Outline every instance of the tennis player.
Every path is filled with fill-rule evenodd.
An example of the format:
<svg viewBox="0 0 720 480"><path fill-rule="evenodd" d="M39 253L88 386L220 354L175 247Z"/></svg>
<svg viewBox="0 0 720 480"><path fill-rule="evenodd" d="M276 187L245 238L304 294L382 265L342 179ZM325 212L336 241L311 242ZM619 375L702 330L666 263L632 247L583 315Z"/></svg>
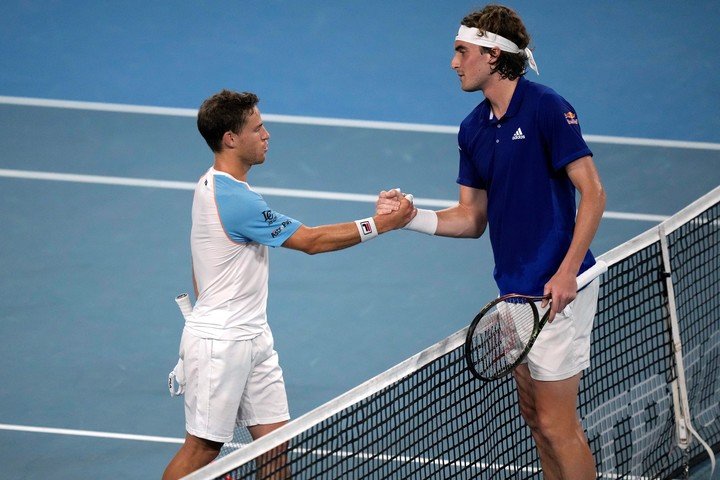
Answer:
<svg viewBox="0 0 720 480"><path fill-rule="evenodd" d="M582 138L578 117L572 106L552 89L525 79L526 65L536 72L538 68L530 48L530 37L520 17L511 9L495 4L467 15L462 21L454 43L455 52L451 65L459 77L461 88L467 92L481 91L485 98L462 122L459 133L459 201L457 205L437 212L421 209L406 228L429 234L451 237L480 237L488 225L495 263L494 276L501 294L552 295L550 323L543 329L526 362L515 370L521 412L531 430L539 452L544 478L578 480L595 478L595 464L576 410L581 372L589 366L590 333L597 303L598 280L577 293L576 277L595 263L589 248L605 207L605 194L589 148ZM401 194L393 190L382 192L377 205L378 213L386 213L400 207ZM580 194L580 203L576 210L576 189Z"/></svg>
<svg viewBox="0 0 720 480"><path fill-rule="evenodd" d="M163 479L180 478L204 466L217 457L223 444L231 440L236 423L247 427L252 437L257 439L288 422L289 413L283 377L266 316L268 289L268 248L281 246L311 254L333 251L353 246L390 230L401 228L416 214L410 201L403 200L398 210L389 215L381 215L351 222L315 227L306 226L296 220L271 209L264 200L246 181L251 167L265 162L270 136L262 120L257 95L224 90L207 99L200 108L197 121L198 129L214 154L214 165L200 178L195 190L192 211L191 249L196 302L186 321L180 345L180 363L171 375L184 384L186 428L185 442L165 470ZM277 472L271 478L284 478L289 475L281 455L276 463L267 465L267 470Z"/></svg>

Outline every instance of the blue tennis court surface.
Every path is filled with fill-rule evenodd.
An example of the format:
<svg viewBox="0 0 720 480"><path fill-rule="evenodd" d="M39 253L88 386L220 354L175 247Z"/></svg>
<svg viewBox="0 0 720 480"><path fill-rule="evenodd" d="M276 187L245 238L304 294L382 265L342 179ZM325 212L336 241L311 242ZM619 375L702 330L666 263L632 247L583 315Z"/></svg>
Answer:
<svg viewBox="0 0 720 480"><path fill-rule="evenodd" d="M165 383L175 361L183 322L172 298L191 289L189 251L191 185L210 164L211 156L187 111L119 111L112 103L192 109L221 87L258 92L262 113L455 126L482 96L461 93L449 64L455 27L472 5L457 1L385 4L376 2L326 4L314 1L289 5L274 1L242 6L229 2L200 7L187 3L171 9L133 1L116 7L89 2L23 2L8 2L0 21L0 227L0 283L4 296L0 327L0 436L3 478L159 478L184 433L182 400L169 398ZM561 6L544 2L513 2L534 36L541 78L527 77L553 86L577 107L608 194L607 213L592 248L598 255L635 236L720 184L720 130L717 55L708 48L719 25L712 2L696 2L680 11L676 4L592 2ZM292 416L299 416L467 325L484 301L495 293L489 241L433 238L406 232L395 232L353 249L312 257L283 249L272 250L269 317L286 377ZM265 197L272 208L312 225L351 220L373 213L370 201L319 198L318 192L370 195L399 185L434 208L457 198L457 158L455 136L444 128L410 129L353 127L340 120L314 126L311 121L269 116L270 148L267 162L249 173L253 186L287 189ZM22 101L29 98L103 103L98 105Z"/></svg>

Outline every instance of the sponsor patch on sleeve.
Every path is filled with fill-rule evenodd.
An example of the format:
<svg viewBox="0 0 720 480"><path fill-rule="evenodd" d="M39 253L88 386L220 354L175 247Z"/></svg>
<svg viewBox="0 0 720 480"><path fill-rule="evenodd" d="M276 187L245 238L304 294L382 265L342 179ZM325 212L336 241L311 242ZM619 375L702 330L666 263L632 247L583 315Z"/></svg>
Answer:
<svg viewBox="0 0 720 480"><path fill-rule="evenodd" d="M566 120L569 125L577 125L579 122L576 114L572 112L568 112L564 114L564 116Z"/></svg>

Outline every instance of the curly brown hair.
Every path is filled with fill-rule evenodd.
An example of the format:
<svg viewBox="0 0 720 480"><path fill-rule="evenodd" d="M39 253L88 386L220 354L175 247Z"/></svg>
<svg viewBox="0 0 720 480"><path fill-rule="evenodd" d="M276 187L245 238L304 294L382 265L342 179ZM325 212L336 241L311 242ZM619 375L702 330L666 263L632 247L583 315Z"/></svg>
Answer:
<svg viewBox="0 0 720 480"><path fill-rule="evenodd" d="M213 152L219 152L222 147L222 139L225 133L229 131L239 133L248 118L252 113L259 100L255 94L248 92L236 92L225 89L205 100L198 111L197 128Z"/></svg>
<svg viewBox="0 0 720 480"><path fill-rule="evenodd" d="M522 51L529 46L531 39L520 17L514 10L501 5L491 4L478 11L472 12L462 19L461 24L471 28L476 28L482 32L492 32L514 42ZM500 74L502 78L513 80L525 74L527 57L524 52L515 54L501 51L491 70ZM481 47L484 52L487 53L492 49Z"/></svg>

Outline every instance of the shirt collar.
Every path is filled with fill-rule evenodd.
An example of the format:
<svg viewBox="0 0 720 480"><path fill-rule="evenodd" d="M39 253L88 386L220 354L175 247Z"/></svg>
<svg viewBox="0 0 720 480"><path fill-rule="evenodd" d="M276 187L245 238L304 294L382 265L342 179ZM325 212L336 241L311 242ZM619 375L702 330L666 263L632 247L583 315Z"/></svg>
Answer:
<svg viewBox="0 0 720 480"><path fill-rule="evenodd" d="M509 118L514 116L518 113L524 97L528 82L525 78L521 76L517 83L507 110L503 117L504 118ZM483 120L492 124L496 124L499 120L494 115L489 101L487 99L484 101L487 110Z"/></svg>

